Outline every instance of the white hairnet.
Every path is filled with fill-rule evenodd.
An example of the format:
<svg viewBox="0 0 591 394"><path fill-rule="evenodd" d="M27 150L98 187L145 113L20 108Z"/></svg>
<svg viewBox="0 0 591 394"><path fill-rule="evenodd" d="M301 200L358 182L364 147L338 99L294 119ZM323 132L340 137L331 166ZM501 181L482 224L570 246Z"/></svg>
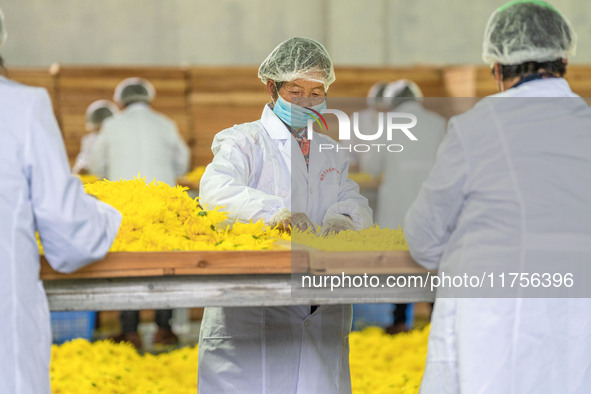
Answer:
<svg viewBox="0 0 591 394"><path fill-rule="evenodd" d="M402 79L397 81L389 83L385 88L383 92L383 97L393 98L402 97L407 97L422 98L423 96L422 92L416 83L410 80Z"/></svg>
<svg viewBox="0 0 591 394"><path fill-rule="evenodd" d="M5 24L4 15L1 9L0 10L0 47L5 43L7 36L6 26Z"/></svg>
<svg viewBox="0 0 591 394"><path fill-rule="evenodd" d="M423 94L417 84L411 80L401 79L391 83L379 82L375 83L369 90L367 100L368 106L379 111L391 109L395 106L397 102L400 103L402 99L407 99L414 98L419 99L423 97Z"/></svg>
<svg viewBox="0 0 591 394"><path fill-rule="evenodd" d="M377 82L371 86L366 97L371 98L381 97L384 89L388 83L380 81L381 82Z"/></svg>
<svg viewBox="0 0 591 394"><path fill-rule="evenodd" d="M265 85L269 79L278 82L289 82L298 79L305 79L319 82L324 84L326 90L335 80L335 75L333 66L333 62L323 45L311 39L298 37L294 37L283 42L274 49L262 63L257 74Z"/></svg>
<svg viewBox="0 0 591 394"><path fill-rule="evenodd" d="M375 82L371 87L368 92L367 97L367 103L368 107L372 108L376 108L380 103L382 97L383 91L387 85L387 82Z"/></svg>
<svg viewBox="0 0 591 394"><path fill-rule="evenodd" d="M132 78L128 78L119 83L115 90L114 99L118 104L123 106L135 101L140 101L151 102L155 96L155 90L152 84L143 78L133 77Z"/></svg>
<svg viewBox="0 0 591 394"><path fill-rule="evenodd" d="M484 62L492 66L496 63L504 65L517 65L528 61L545 62L569 57L575 54L577 37L568 20L550 4L537 0L518 0L507 3L496 10L491 16L486 27L484 36L482 57Z"/></svg>
<svg viewBox="0 0 591 394"><path fill-rule="evenodd" d="M86 116L86 129L90 131L94 130L99 128L102 123L106 118L110 117L119 112L118 108L115 104L108 100L97 100L90 104L86 111L85 118Z"/></svg>

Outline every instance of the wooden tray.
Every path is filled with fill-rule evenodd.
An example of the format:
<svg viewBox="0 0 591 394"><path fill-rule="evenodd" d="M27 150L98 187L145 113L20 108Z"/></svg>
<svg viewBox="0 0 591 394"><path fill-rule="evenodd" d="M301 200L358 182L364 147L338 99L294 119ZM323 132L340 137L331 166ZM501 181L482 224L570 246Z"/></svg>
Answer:
<svg viewBox="0 0 591 394"><path fill-rule="evenodd" d="M52 269L48 262L43 257L41 263L41 280L57 279L127 277L178 275L216 275L239 274L288 274L292 272L292 264L294 272L308 272L308 254L302 251L274 250L272 251L190 251L156 252L110 252L104 259L91 264L71 274L59 273Z"/></svg>
<svg viewBox="0 0 591 394"><path fill-rule="evenodd" d="M310 253L310 272L314 274L333 275L347 274L351 275L368 274L376 275L381 274L418 274L427 273L428 271L413 260L408 251L382 251L336 252L316 251Z"/></svg>
<svg viewBox="0 0 591 394"><path fill-rule="evenodd" d="M104 259L91 264L71 274L57 273L43 257L41 263L41 280L60 279L134 277L182 275L290 274L295 273L308 273L320 275L361 274L418 274L427 273L426 269L416 263L407 251L384 251L334 252L322 251L294 243L293 250L288 250L289 241L278 241L278 245L287 247L283 250L259 251L186 251L152 252L110 252Z"/></svg>

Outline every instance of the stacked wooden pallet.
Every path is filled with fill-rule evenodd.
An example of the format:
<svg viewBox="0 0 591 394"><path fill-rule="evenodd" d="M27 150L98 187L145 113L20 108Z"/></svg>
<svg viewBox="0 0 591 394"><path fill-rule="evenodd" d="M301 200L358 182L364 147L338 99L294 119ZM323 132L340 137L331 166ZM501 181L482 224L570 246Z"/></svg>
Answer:
<svg viewBox="0 0 591 394"><path fill-rule="evenodd" d="M28 67L26 68L10 68L7 73L7 77L15 81L22 83L26 85L42 87L46 89L50 95L54 106L54 110L57 114L59 110L56 100L57 91L56 86L57 77L53 71L53 69Z"/></svg>
<svg viewBox="0 0 591 394"><path fill-rule="evenodd" d="M497 84L491 73L491 69L487 66L455 66L453 67L447 67L444 72L445 84L450 97L484 97L498 92ZM567 67L566 78L574 92L583 97L591 97L591 67L584 65L571 65Z"/></svg>
<svg viewBox="0 0 591 394"><path fill-rule="evenodd" d="M269 101L265 87L258 78L256 67L194 67L189 70L190 106L190 113L195 139L193 150L193 162L195 166L208 164L212 160L211 145L214 135L220 131L237 124L254 121L260 118L265 103Z"/></svg>
<svg viewBox="0 0 591 394"><path fill-rule="evenodd" d="M55 111L62 128L70 161L74 160L79 150L81 137L85 132L84 114L87 107L94 100L111 98L116 85L125 78L135 76L146 78L154 84L157 92L154 108L175 120L181 133L192 149L192 166L205 165L212 159L211 143L216 133L233 125L259 119L264 105L269 99L264 86L257 78L257 66L225 67L164 67L60 66L50 70L35 68L9 69L9 77L27 84L46 87L52 96ZM329 92L329 97L365 97L369 89L375 82L382 81L388 82L404 78L414 80L421 88L426 97L483 97L497 92L497 86L487 66L465 66L437 67L419 66L402 68L382 67L336 67L336 79ZM575 92L584 97L591 97L591 67L583 65L570 65L566 76ZM426 106L447 116L470 108L474 101L457 101L459 108L438 108L446 102L442 100L425 100Z"/></svg>
<svg viewBox="0 0 591 394"><path fill-rule="evenodd" d="M401 79L408 79L413 81L419 85L425 97L449 97L444 84L442 68L429 66L416 66L398 68L388 67L335 67L336 80L331 86L329 94L334 97L366 97L371 86L378 81L391 82Z"/></svg>
<svg viewBox="0 0 591 394"><path fill-rule="evenodd" d="M58 93L56 105L59 109L59 113L68 155L71 161L79 151L81 137L86 133L85 126L85 111L89 104L98 99L112 99L115 88L119 82L128 77L139 77L147 79L154 85L156 92L156 97L153 103L155 109L175 120L183 137L191 144L193 140L193 133L190 127L189 114L187 110L187 84L186 71L178 67L101 67L61 66L57 74L56 87Z"/></svg>

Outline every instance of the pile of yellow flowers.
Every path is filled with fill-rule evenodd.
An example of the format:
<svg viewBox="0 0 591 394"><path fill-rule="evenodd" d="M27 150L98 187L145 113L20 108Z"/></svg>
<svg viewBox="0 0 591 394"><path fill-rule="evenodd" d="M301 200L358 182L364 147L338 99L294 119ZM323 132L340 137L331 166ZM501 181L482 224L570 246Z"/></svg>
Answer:
<svg viewBox="0 0 591 394"><path fill-rule="evenodd" d="M350 337L350 363L352 386L352 393L357 394L373 394L418 393L424 369L427 351L427 345L430 325L422 329L417 329L407 333L403 333L392 336L384 333L383 329L376 327L369 327L361 332L351 332Z"/></svg>
<svg viewBox="0 0 591 394"><path fill-rule="evenodd" d="M111 341L99 341L91 343L84 339L77 339L58 346L53 344L50 371L52 394L85 394L90 393L129 394L169 393L174 394L193 394L197 392L197 347L180 349L173 352L156 355L148 354L140 356L132 345L127 343L116 344Z"/></svg>
<svg viewBox="0 0 591 394"><path fill-rule="evenodd" d="M157 393L172 394L197 393L197 348L184 348L168 353L157 355L146 354L141 357L130 344L118 344L108 341L100 341L91 343L81 338L58 346L53 344L50 373L53 394L119 393L140 394ZM353 394L376 394L417 393L424 368L429 327L393 336L386 335L381 328L371 327L361 332L351 332L350 337L350 364Z"/></svg>
<svg viewBox="0 0 591 394"><path fill-rule="evenodd" d="M325 251L388 251L409 250L405 240L403 230L401 229L380 228L377 224L371 227L357 231L348 230L333 234L328 237L319 237L310 232L302 232L295 229L292 233L292 242L297 243Z"/></svg>
<svg viewBox="0 0 591 394"><path fill-rule="evenodd" d="M110 250L115 251L160 251L183 250L259 250L272 249L276 239L289 239L289 236L275 229L268 228L260 221L256 223L235 223L232 227L221 224L228 219L226 214L217 209L209 210L202 209L197 200L192 198L185 192L187 188L179 186L172 187L164 183L153 182L146 184L144 179L138 178L132 180L123 180L115 182L105 180L85 185L86 192L118 209L124 217L117 236Z"/></svg>
<svg viewBox="0 0 591 394"><path fill-rule="evenodd" d="M206 167L207 166L198 166L184 176L189 181L198 185L205 171Z"/></svg>
<svg viewBox="0 0 591 394"><path fill-rule="evenodd" d="M361 183L370 182L376 179L375 178L372 174L371 174L367 172L350 172L348 177L357 183Z"/></svg>

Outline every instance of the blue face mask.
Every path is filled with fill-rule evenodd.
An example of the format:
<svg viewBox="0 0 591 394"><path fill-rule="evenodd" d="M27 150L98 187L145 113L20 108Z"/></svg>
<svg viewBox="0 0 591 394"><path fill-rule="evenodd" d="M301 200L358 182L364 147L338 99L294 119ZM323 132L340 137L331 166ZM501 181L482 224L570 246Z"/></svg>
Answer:
<svg viewBox="0 0 591 394"><path fill-rule="evenodd" d="M288 102L279 95L274 105L273 111L281 120L294 129L300 129L306 127L309 119L313 119L310 114L314 114L304 107ZM324 99L323 102L317 105L308 107L319 112L324 109L326 109L326 102Z"/></svg>

